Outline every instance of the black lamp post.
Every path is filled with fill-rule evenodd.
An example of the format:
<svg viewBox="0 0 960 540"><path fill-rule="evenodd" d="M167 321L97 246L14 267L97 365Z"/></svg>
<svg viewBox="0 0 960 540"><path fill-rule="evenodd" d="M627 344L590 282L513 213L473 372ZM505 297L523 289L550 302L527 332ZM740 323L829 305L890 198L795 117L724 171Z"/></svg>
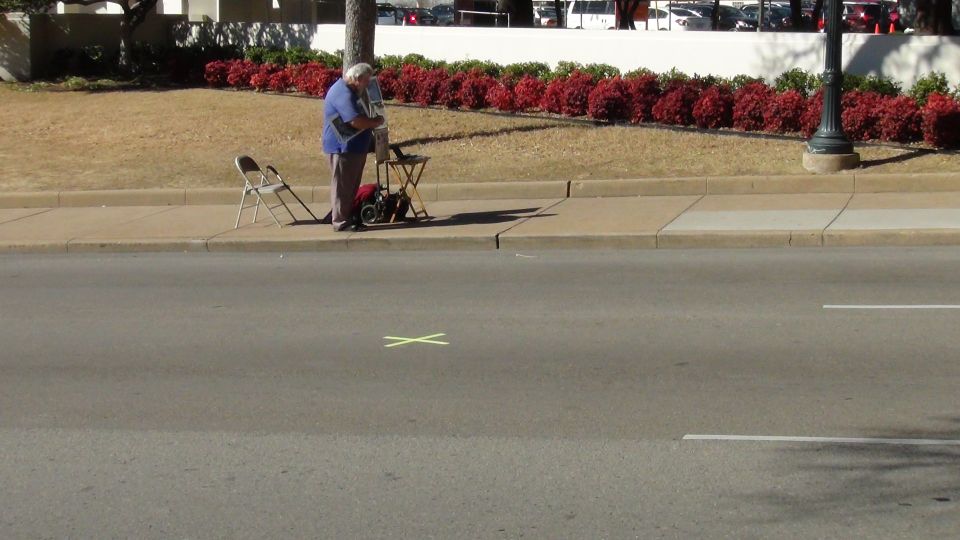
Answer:
<svg viewBox="0 0 960 540"><path fill-rule="evenodd" d="M827 169L838 170L856 167L859 162L859 156L853 152L853 145L843 131L841 117L841 96L843 76L842 67L842 50L841 45L842 27L841 16L843 7L842 0L826 0L828 12L826 27L827 38L826 43L825 66L823 74L823 106L820 127L807 144L807 153L804 157L804 164L809 169L827 173Z"/></svg>

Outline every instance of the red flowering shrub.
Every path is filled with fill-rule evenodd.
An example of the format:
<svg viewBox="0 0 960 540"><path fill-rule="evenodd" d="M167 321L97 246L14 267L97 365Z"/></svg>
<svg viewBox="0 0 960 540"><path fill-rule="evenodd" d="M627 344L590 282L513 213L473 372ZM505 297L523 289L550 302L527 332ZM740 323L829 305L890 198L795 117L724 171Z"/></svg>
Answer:
<svg viewBox="0 0 960 540"><path fill-rule="evenodd" d="M486 100L490 87L496 84L495 80L481 71L480 69L475 68L469 72L466 78L461 85L459 96L462 106L472 109L479 109L487 106Z"/></svg>
<svg viewBox="0 0 960 540"><path fill-rule="evenodd" d="M807 108L807 99L799 92L795 90L788 90L770 97L763 110L764 130L777 133L798 132L801 128L801 118Z"/></svg>
<svg viewBox="0 0 960 540"><path fill-rule="evenodd" d="M272 74L269 79L268 83L268 87L271 91L278 92L285 92L291 87L293 78L292 76L293 70L288 67Z"/></svg>
<svg viewBox="0 0 960 540"><path fill-rule="evenodd" d="M250 81L250 85L257 91L263 91L267 89L269 84L269 74L262 71L258 71L251 77Z"/></svg>
<svg viewBox="0 0 960 540"><path fill-rule="evenodd" d="M732 126L733 95L728 86L722 85L715 85L705 89L693 106L692 113L694 121L697 127L715 129Z"/></svg>
<svg viewBox="0 0 960 540"><path fill-rule="evenodd" d="M880 118L878 124L880 139L887 141L902 142L911 142L921 139L921 117L920 110L914 99L908 96L900 96L896 97L886 97L881 104Z"/></svg>
<svg viewBox="0 0 960 540"><path fill-rule="evenodd" d="M931 146L946 148L953 148L960 147L960 104L950 96L935 92L928 95L926 103L921 112L921 124L924 141Z"/></svg>
<svg viewBox="0 0 960 540"><path fill-rule="evenodd" d="M774 90L762 82L755 82L746 85L734 92L733 127L739 130L748 131L758 131L763 129L764 125L763 111L767 101L773 98Z"/></svg>
<svg viewBox="0 0 960 540"><path fill-rule="evenodd" d="M388 67L380 71L377 75L378 82L381 90L382 97L385 99L394 99L396 95L399 76L399 72L396 68Z"/></svg>
<svg viewBox="0 0 960 540"><path fill-rule="evenodd" d="M426 70L416 65L408 64L401 68L400 76L398 82L395 87L396 98L403 103L407 103L415 101L421 80Z"/></svg>
<svg viewBox="0 0 960 540"><path fill-rule="evenodd" d="M629 78L625 80L630 92L631 108L630 121L634 123L649 122L653 120L652 109L659 99L661 95L661 91L658 78L655 74L647 74L634 78Z"/></svg>
<svg viewBox="0 0 960 540"><path fill-rule="evenodd" d="M803 136L807 138L811 137L816 131L821 123L821 119L823 106L823 91L819 89L816 93L807 99L805 109L800 118L800 131Z"/></svg>
<svg viewBox="0 0 960 540"><path fill-rule="evenodd" d="M515 112L517 109L513 91L508 81L501 81L490 87L486 98L488 103L493 107L501 111L508 112Z"/></svg>
<svg viewBox="0 0 960 540"><path fill-rule="evenodd" d="M229 63L227 81L230 86L236 88L245 88L249 86L251 78L258 70L257 64L247 60L234 60Z"/></svg>
<svg viewBox="0 0 960 540"><path fill-rule="evenodd" d="M459 108L461 104L460 97L460 92L463 81L467 78L467 74L463 72L458 72L447 78L441 86L438 93L438 102L442 105L449 108Z"/></svg>
<svg viewBox="0 0 960 540"><path fill-rule="evenodd" d="M204 78L209 86L214 87L225 87L228 83L227 81L229 69L229 63L224 61L214 61L206 64L204 71Z"/></svg>
<svg viewBox="0 0 960 540"><path fill-rule="evenodd" d="M699 99L699 93L694 85L677 85L675 89L665 92L653 107L651 112L655 121L666 125L694 125L693 110L695 102Z"/></svg>
<svg viewBox="0 0 960 540"><path fill-rule="evenodd" d="M628 85L618 76L611 79L601 79L588 96L588 114L592 119L611 121L630 119L631 107L630 90Z"/></svg>
<svg viewBox="0 0 960 540"><path fill-rule="evenodd" d="M319 97L325 97L327 92L342 76L342 68L334 68L332 69L328 68L321 72L322 95Z"/></svg>
<svg viewBox="0 0 960 540"><path fill-rule="evenodd" d="M564 90L562 96L562 113L566 115L576 117L583 116L587 113L589 96L595 85L591 75L579 71L575 71L565 80Z"/></svg>
<svg viewBox="0 0 960 540"><path fill-rule="evenodd" d="M439 68L428 70L421 73L419 84L416 94L416 100L419 105L424 106L428 106L438 103L439 99L439 91L444 82L449 78L449 74L445 69Z"/></svg>
<svg viewBox="0 0 960 540"><path fill-rule="evenodd" d="M867 141L880 138L880 106L883 101L883 96L875 92L862 92L858 90L845 93L841 99L842 111L839 116L843 124L843 130L853 141Z"/></svg>
<svg viewBox="0 0 960 540"><path fill-rule="evenodd" d="M528 75L524 75L514 88L514 98L516 107L518 111L523 111L540 107L541 102L546 89L546 84L538 78Z"/></svg>
<svg viewBox="0 0 960 540"><path fill-rule="evenodd" d="M847 136L854 140L869 140L879 138L879 130L880 108L882 101L882 96L876 92L852 91L844 93L841 100L842 106L841 118L843 129Z"/></svg>
<svg viewBox="0 0 960 540"><path fill-rule="evenodd" d="M312 62L293 67L291 72L293 85L297 91L311 95L320 95L321 90L320 72L325 69L320 63Z"/></svg>
<svg viewBox="0 0 960 540"><path fill-rule="evenodd" d="M556 114L561 114L563 107L562 101L565 90L566 78L557 78L546 85L540 107L544 111Z"/></svg>
<svg viewBox="0 0 960 540"><path fill-rule="evenodd" d="M279 72L281 68L274 64L262 64L254 74L250 77L250 85L257 91L266 91L269 87L270 79L273 74Z"/></svg>

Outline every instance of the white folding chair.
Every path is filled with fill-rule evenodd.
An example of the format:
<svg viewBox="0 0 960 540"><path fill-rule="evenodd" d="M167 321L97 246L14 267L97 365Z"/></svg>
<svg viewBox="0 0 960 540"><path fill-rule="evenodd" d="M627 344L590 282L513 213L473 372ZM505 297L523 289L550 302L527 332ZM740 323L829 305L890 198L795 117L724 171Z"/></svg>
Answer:
<svg viewBox="0 0 960 540"><path fill-rule="evenodd" d="M235 227L238 228L243 210L250 208L255 208L252 222L256 222L261 203L267 209L277 226L282 228L282 225L273 211L282 207L295 223L297 219L281 196L281 192L288 192L315 221L320 221L282 178L273 166L267 166L265 173L254 160L248 156L243 155L236 158L235 163L245 182ZM262 198L262 194L274 194L280 203L271 206ZM244 206L246 197L251 195L256 198L256 203ZM270 175L276 178L272 182Z"/></svg>

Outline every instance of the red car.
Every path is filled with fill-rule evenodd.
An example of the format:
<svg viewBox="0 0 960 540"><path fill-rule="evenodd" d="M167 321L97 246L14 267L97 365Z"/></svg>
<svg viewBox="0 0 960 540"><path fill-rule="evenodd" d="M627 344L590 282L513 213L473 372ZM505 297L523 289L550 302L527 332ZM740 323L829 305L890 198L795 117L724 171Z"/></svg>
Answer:
<svg viewBox="0 0 960 540"><path fill-rule="evenodd" d="M845 31L860 33L873 33L879 29L879 33L888 33L890 22L889 11L886 5L878 1L876 2L845 2L843 17L845 24Z"/></svg>
<svg viewBox="0 0 960 540"><path fill-rule="evenodd" d="M407 9L404 9L401 17L401 25L407 26L410 25L417 25L421 26L425 25L432 26L437 24L437 19L429 10L422 8L411 8Z"/></svg>

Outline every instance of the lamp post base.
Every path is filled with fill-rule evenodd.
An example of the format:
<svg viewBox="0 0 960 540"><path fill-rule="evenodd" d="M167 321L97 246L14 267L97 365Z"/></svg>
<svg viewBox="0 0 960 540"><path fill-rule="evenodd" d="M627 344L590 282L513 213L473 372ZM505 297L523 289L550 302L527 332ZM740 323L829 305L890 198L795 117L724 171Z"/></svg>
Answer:
<svg viewBox="0 0 960 540"><path fill-rule="evenodd" d="M820 174L833 173L858 167L860 163L860 157L859 153L838 154L816 154L804 151L803 155L802 162L804 168L811 172Z"/></svg>

